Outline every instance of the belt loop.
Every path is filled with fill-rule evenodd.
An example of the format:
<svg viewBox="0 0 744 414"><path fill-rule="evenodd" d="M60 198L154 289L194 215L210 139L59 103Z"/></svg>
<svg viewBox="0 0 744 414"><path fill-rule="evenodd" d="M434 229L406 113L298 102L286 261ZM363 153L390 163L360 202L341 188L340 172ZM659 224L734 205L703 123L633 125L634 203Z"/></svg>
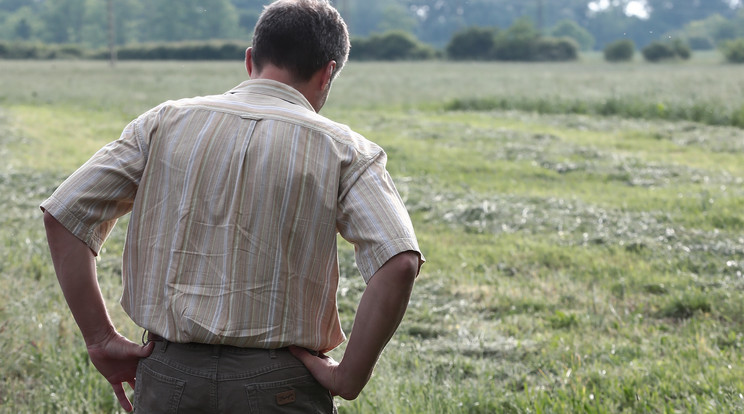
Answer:
<svg viewBox="0 0 744 414"><path fill-rule="evenodd" d="M157 335L151 334L151 332L146 329L143 330L141 341L145 346L151 342L162 342L163 344L162 349L161 347L161 352L165 352L168 346L169 341Z"/></svg>
<svg viewBox="0 0 744 414"><path fill-rule="evenodd" d="M269 357L272 359L276 359L276 350L274 349L269 349Z"/></svg>

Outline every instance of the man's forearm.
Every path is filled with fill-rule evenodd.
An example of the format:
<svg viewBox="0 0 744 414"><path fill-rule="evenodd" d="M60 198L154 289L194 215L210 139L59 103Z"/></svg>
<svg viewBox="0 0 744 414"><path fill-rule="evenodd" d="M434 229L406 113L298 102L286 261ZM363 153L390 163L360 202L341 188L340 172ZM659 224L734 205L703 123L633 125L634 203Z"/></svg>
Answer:
<svg viewBox="0 0 744 414"><path fill-rule="evenodd" d="M98 283L95 262L95 256L88 246L71 233L50 214L46 212L44 216L44 222L51 254L58 280L66 300L75 320L81 331L87 345L98 343L116 331L108 315L104 301Z"/></svg>
<svg viewBox="0 0 744 414"><path fill-rule="evenodd" d="M342 398L354 400L368 381L379 356L397 328L405 313L419 266L419 255L412 252L406 252L398 255L388 261L372 278L364 292L357 311L351 335L342 360L339 365L337 375L344 379L342 389L339 394Z"/></svg>

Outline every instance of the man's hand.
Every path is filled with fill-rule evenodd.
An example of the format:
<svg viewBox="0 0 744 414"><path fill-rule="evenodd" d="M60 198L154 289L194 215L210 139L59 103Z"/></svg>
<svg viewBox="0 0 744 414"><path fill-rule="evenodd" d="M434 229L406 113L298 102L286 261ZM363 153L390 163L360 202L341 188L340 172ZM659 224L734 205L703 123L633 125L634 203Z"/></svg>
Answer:
<svg viewBox="0 0 744 414"><path fill-rule="evenodd" d="M93 364L111 385L120 404L125 411L131 412L133 408L122 386L126 381L134 390L135 384L135 374L139 360L150 355L155 344L150 343L145 346L141 346L129 340L114 331L102 341L87 346L88 353Z"/></svg>
<svg viewBox="0 0 744 414"><path fill-rule="evenodd" d="M339 364L332 358L324 354L314 355L307 351L306 349L295 346L290 346L289 349L291 353L305 365L316 380L325 388L329 390L332 396L340 396L346 399L353 399L344 388L349 388L348 383L338 382L339 375L337 375Z"/></svg>
<svg viewBox="0 0 744 414"><path fill-rule="evenodd" d="M418 272L420 262L418 254L413 252L403 252L390 259L373 276L363 294L358 308L349 342L340 364L325 355L314 356L304 349L297 347L290 347L291 353L304 364L316 380L333 394L351 401L357 397L369 380L379 355L397 328L406 310L414 282Z"/></svg>

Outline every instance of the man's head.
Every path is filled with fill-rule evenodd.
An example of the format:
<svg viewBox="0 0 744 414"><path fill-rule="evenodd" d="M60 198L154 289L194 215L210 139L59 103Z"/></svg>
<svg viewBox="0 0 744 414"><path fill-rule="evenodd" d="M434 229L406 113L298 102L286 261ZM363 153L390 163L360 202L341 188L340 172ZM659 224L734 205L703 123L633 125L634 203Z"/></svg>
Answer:
<svg viewBox="0 0 744 414"><path fill-rule="evenodd" d="M325 0L279 0L266 7L255 26L252 48L252 62L255 70L260 73L266 65L272 65L289 72L296 82L307 82L320 70L326 67L331 61L335 62L330 79L335 78L347 60L350 46L347 28L339 13Z"/></svg>

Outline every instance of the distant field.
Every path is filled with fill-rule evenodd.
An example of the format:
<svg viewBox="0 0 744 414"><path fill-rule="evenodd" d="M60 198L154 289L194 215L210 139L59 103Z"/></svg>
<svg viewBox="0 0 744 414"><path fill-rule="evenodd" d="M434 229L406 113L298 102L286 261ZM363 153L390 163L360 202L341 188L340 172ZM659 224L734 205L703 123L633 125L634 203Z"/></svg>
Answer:
<svg viewBox="0 0 744 414"><path fill-rule="evenodd" d="M709 55L692 62L654 65L638 62L611 66L594 57L578 63L546 64L452 63L350 63L336 83L324 114L349 125L387 149L391 171L411 213L427 262L419 278L408 313L365 392L354 402L337 400L340 413L621 413L654 412L736 413L744 409L744 128L731 126L744 109L744 71ZM163 100L225 91L245 79L241 63L123 62L112 70L105 63L66 61L30 62L0 61L0 332L0 413L72 412L119 412L111 391L89 363L80 337L59 291L47 251L38 204L99 147L115 138L129 120ZM99 263L101 285L120 329L136 341L141 332L130 323L117 305L125 218L107 243ZM341 250L340 312L347 334L364 284L354 268L351 248Z"/></svg>

